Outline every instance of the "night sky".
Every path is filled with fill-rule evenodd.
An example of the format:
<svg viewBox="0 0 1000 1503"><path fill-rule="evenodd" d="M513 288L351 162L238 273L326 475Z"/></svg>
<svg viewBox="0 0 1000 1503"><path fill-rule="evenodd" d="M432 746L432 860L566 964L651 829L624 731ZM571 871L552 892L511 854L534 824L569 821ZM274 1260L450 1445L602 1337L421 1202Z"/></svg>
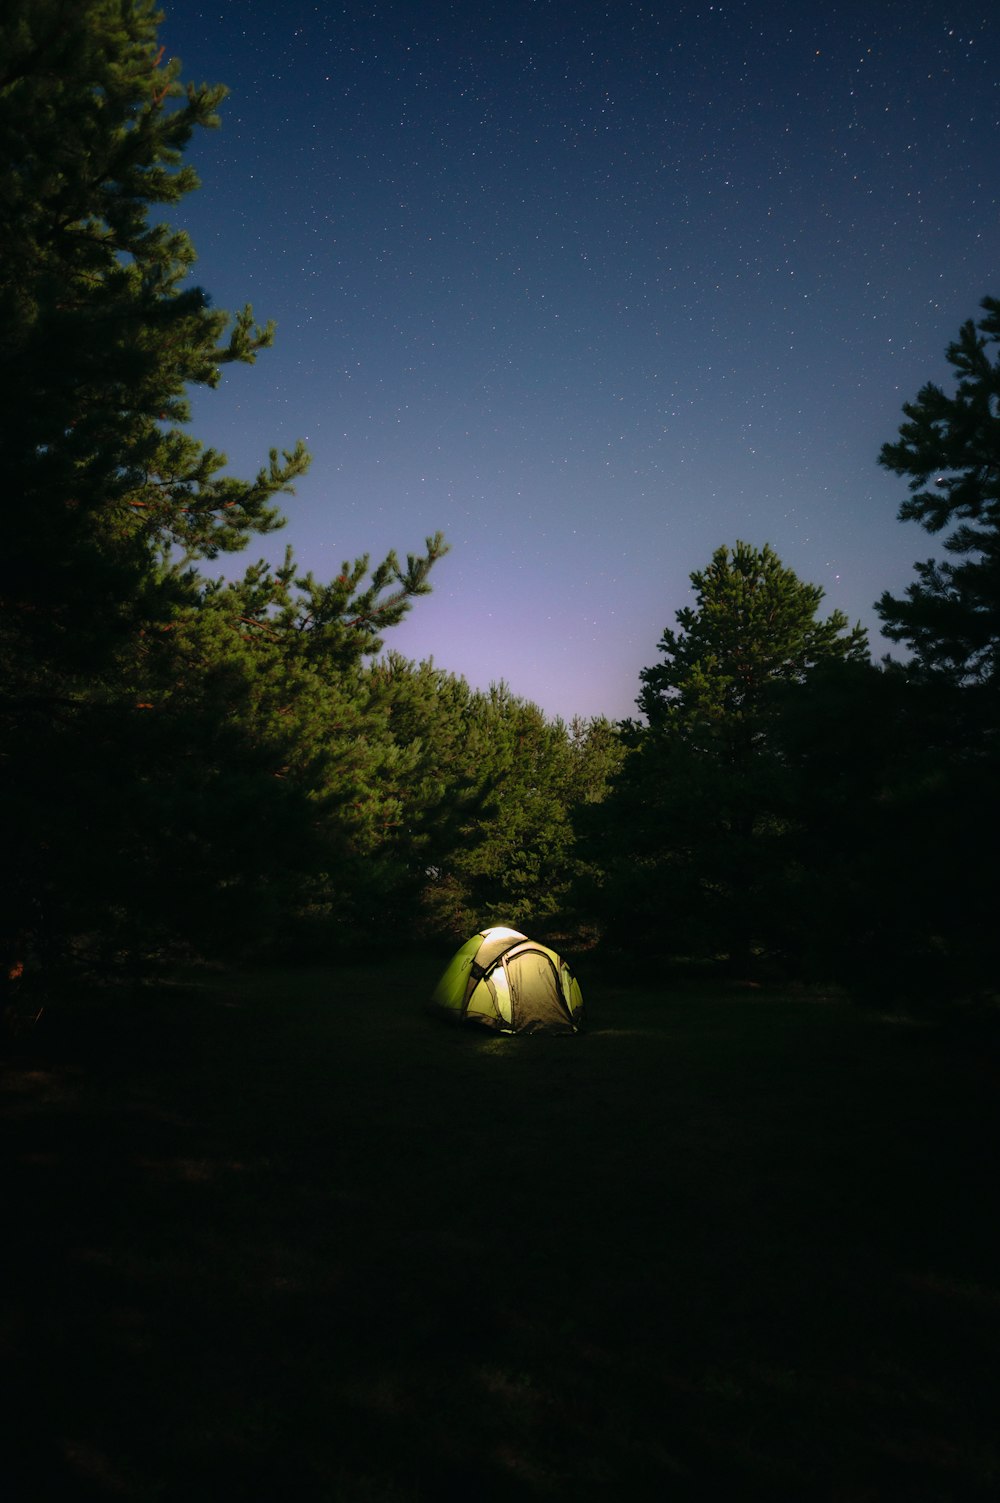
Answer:
<svg viewBox="0 0 1000 1503"><path fill-rule="evenodd" d="M477 687L501 679L552 714L627 716L660 634L690 597L689 577L724 542L770 543L786 563L878 638L872 603L885 587L899 592L941 543L895 517L906 483L877 468L879 446L897 435L902 407L929 378L950 384L944 349L986 294L1000 295L1000 11L994 3L611 3L248 3L165 0L161 40L190 78L229 85L221 131L197 135L189 153L204 186L170 217L190 230L200 257L196 276L218 305L278 321L276 348L194 401L193 434L228 453L234 473L253 473L270 448L307 440L314 466L287 503L289 526L250 551L279 559L286 543L322 579L356 554L419 551L428 532L443 530L453 551L434 568L434 588L386 644L465 676Z"/></svg>

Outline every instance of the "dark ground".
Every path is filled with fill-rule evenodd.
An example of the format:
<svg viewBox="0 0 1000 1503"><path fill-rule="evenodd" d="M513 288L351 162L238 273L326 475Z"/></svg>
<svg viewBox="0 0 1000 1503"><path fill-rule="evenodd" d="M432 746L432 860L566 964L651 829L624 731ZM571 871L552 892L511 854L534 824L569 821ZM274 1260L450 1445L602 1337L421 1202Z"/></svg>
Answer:
<svg viewBox="0 0 1000 1503"><path fill-rule="evenodd" d="M582 974L592 1027L579 1039L496 1039L447 1029L419 1011L441 962L420 958L369 969L208 975L137 994L50 1008L36 1028L6 1045L0 1107L3 1117L3 1469L6 1499L315 1499L383 1503L417 1500L788 1499L870 1503L994 1499L1000 1489L1000 1300L997 1052L988 1041L863 1015L838 1000L757 992L628 990Z"/></svg>

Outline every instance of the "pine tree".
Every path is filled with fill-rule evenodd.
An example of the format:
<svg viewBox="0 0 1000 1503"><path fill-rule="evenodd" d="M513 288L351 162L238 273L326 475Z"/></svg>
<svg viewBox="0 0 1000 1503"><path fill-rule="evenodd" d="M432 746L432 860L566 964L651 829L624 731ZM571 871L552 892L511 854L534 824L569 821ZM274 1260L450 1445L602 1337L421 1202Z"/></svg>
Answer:
<svg viewBox="0 0 1000 1503"><path fill-rule="evenodd" d="M946 676L957 685L1000 685L1000 357L994 351L1000 340L1000 299L984 298L980 322L967 321L946 351L957 382L952 396L930 381L903 410L907 420L900 427L898 441L883 445L878 462L909 481L910 496L900 504L899 520L917 520L931 534L945 533L946 560L916 563L917 578L901 599L885 592L876 605L887 637L910 647L921 670Z"/></svg>
<svg viewBox="0 0 1000 1503"><path fill-rule="evenodd" d="M664 661L642 670L638 705L648 722L622 728L630 753L608 799L592 821L591 841L606 848L606 878L602 899L611 935L645 926L665 950L690 957L727 955L733 968L745 969L755 947L785 945L780 894L787 881L786 836L793 818L776 729L780 714L778 690L807 678L822 664L867 661L866 634L838 611L817 620L823 590L799 580L767 545L759 550L739 541L733 550L718 548L708 568L691 574L697 602L677 612L678 630L665 629L658 645Z"/></svg>
<svg viewBox="0 0 1000 1503"><path fill-rule="evenodd" d="M917 520L930 534L944 534L945 559L916 563L916 579L899 599L886 591L876 605L886 636L909 647L913 658L895 673L901 684L909 746L899 757L875 813L882 824L895 812L895 826L879 848L880 902L895 916L894 926L873 944L866 968L876 986L896 986L931 1003L995 995L998 958L995 917L995 853L1000 834L1000 699L1000 351L1000 299L984 298L980 321L967 320L946 352L956 380L952 394L929 382L905 408L897 441L883 445L878 462L909 481L909 495L899 507L900 521Z"/></svg>
<svg viewBox="0 0 1000 1503"><path fill-rule="evenodd" d="M445 548L439 537L403 567L392 554L373 570L360 558L326 586L295 569L254 565L234 584L206 580L202 566L283 525L277 499L309 465L302 443L271 455L249 481L225 474L225 456L188 434L190 386L215 387L230 363L252 364L275 334L246 307L231 320L191 278L196 255L188 237L157 218L198 185L184 154L196 130L215 127L225 88L182 84L178 60L164 58L151 0L10 0L0 19L0 312L5 336L0 358L0 466L8 501L0 560L0 661L6 890L0 908L7 969L44 933L65 945L91 930L105 947L161 918L164 928L241 894L276 892L296 850L303 873L349 847L359 784L373 784L377 757L341 752L341 822L316 817L336 804L335 758L320 747L341 711L357 730L367 711L360 671L414 596L426 592L428 570ZM364 748L379 743L377 718L354 738ZM310 847L322 826L326 853Z"/></svg>
<svg viewBox="0 0 1000 1503"><path fill-rule="evenodd" d="M571 882L579 867L571 818L576 807L601 800L620 754L617 736L606 721L548 719L537 706L516 696L502 683L481 692L430 663L412 664L392 653L372 668L370 677L380 704L387 707L394 754L391 779L382 784L397 793L395 840L390 829L379 850L395 858L409 912L434 931L455 940L489 922L524 923L537 937L562 920Z"/></svg>
<svg viewBox="0 0 1000 1503"><path fill-rule="evenodd" d="M768 696L775 685L801 679L819 662L854 659L867 660L867 637L859 624L849 631L847 617L837 609L825 620L815 619L823 594L821 587L801 582L767 544L760 550L739 541L731 552L724 546L717 549L708 568L690 575L697 603L677 611L678 633L666 628L657 647L665 660L639 672L642 688L637 703L652 727L667 729L690 740L724 738L734 750L753 745L766 723Z"/></svg>
<svg viewBox="0 0 1000 1503"><path fill-rule="evenodd" d="M136 622L165 609L191 563L243 548L251 535L282 525L272 499L306 469L308 457L301 445L270 459L250 483L220 475L226 458L184 433L190 384L216 386L227 362L251 363L273 337L273 327L256 325L249 306L232 321L188 280L196 255L187 234L150 220L150 211L177 203L198 181L181 156L195 129L215 126L225 89L180 85L178 60L164 61L156 38L157 13L149 0L17 0L5 10L0 40L0 307L6 339L0 362L0 461L9 499L0 569L3 662L11 701L57 695L58 672L101 671Z"/></svg>

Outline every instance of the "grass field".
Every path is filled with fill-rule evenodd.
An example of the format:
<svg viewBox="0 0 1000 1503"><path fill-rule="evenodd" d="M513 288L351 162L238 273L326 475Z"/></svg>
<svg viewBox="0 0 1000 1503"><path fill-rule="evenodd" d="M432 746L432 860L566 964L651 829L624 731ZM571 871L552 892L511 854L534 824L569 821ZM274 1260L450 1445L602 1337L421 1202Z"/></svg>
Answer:
<svg viewBox="0 0 1000 1503"><path fill-rule="evenodd" d="M371 968L214 975L50 1013L8 1053L3 1079L4 1229L4 1476L19 1499L318 1499L397 1503L407 1500L794 1499L852 1503L996 1498L1000 1485L1000 1303L997 1055L931 1029L864 1016L839 1000L750 992L619 989L581 968L591 1027L581 1038L500 1039L447 1029L419 1010L442 962L426 957Z"/></svg>

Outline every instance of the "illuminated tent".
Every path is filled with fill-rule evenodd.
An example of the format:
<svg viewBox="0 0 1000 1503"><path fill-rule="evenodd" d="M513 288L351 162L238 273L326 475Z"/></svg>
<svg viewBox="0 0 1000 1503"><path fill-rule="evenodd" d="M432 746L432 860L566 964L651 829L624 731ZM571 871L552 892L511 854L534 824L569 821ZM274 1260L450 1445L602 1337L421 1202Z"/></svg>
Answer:
<svg viewBox="0 0 1000 1503"><path fill-rule="evenodd" d="M431 1002L435 1011L455 1022L469 1022L504 1033L574 1033L579 1031L582 1014L582 991L567 964L552 950L507 927L494 927L478 932L458 950L437 985Z"/></svg>

